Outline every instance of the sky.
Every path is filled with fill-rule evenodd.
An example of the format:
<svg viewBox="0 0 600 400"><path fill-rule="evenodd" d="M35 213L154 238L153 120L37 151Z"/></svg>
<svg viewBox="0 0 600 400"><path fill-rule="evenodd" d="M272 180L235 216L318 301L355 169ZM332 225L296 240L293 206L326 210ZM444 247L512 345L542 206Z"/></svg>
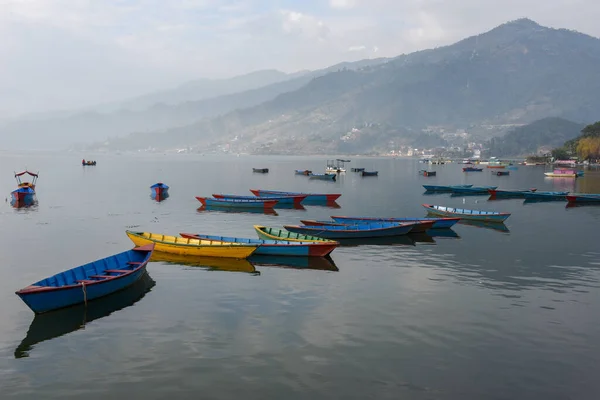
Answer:
<svg viewBox="0 0 600 400"><path fill-rule="evenodd" d="M241 0L0 0L0 118L35 112L80 108L128 98L175 86L199 78L225 78L262 69L276 69L286 72L322 68L340 62L379 57L391 57L418 50L450 44L463 38L483 32L510 20L526 17L546 26L571 29L599 37L600 27L596 18L600 13L600 2L596 0Z"/></svg>

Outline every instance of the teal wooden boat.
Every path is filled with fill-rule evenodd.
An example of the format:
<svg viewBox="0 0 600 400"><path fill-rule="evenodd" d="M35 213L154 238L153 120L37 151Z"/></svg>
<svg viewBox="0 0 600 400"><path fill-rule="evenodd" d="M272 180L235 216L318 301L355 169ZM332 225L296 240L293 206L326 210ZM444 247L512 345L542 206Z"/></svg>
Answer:
<svg viewBox="0 0 600 400"><path fill-rule="evenodd" d="M535 191L537 192L525 193L524 196L526 200L545 201L567 201L567 196L569 192L565 191L555 191L553 192L549 191L545 191L541 192Z"/></svg>
<svg viewBox="0 0 600 400"><path fill-rule="evenodd" d="M451 192L456 188L469 188L473 186L474 185L452 185L448 186L440 185L421 185L427 190L425 191L436 192Z"/></svg>

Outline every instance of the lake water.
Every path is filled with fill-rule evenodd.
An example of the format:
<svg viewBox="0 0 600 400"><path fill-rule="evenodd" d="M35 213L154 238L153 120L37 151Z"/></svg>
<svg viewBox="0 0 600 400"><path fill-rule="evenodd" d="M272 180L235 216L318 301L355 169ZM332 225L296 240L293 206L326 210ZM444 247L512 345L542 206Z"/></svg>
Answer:
<svg viewBox="0 0 600 400"><path fill-rule="evenodd" d="M598 244L600 206L566 208L563 202L524 204L522 199L487 201L487 196L453 197L447 194L424 196L422 184L454 184L497 185L501 188L600 192L600 173L589 172L578 181L543 178L544 167L521 167L504 178L487 172L463 174L460 165L430 166L438 175L427 178L416 174L424 166L413 160L352 157L348 166L379 170L379 178L363 178L349 171L336 182L313 181L293 174L294 169L324 170L325 158L180 155L97 156L97 167L81 167L81 155L23 154L0 154L0 186L7 197L15 185L11 172L27 168L40 172L37 207L15 210L6 202L0 209L0 383L2 398L86 399L135 398L284 399L599 399L598 367L600 361L600 251ZM452 228L457 237L407 237L390 244L341 247L332 252L332 262L316 261L289 267L236 262L204 267L185 265L177 259L149 263L147 276L132 288L101 302L37 318L13 292L46 276L133 247L124 230L131 229L176 235L182 231L256 238L253 225L279 226L299 223L299 219L326 219L331 215L394 216L425 216L421 203L510 212L505 231L459 224ZM277 209L277 215L201 211L195 196L222 193L250 194L250 188L342 193L337 208L306 206L304 210ZM149 186L160 180L170 185L170 198L160 203L151 200ZM270 167L269 174L252 174L252 167Z"/></svg>

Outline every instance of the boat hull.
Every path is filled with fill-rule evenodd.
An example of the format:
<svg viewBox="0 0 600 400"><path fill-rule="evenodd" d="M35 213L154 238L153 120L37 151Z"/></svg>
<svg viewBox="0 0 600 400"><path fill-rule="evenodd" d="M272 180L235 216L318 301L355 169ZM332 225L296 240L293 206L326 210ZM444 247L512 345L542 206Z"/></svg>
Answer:
<svg viewBox="0 0 600 400"><path fill-rule="evenodd" d="M488 190L491 189L495 189L498 187L494 186L487 186L485 187L477 187L461 188L459 187L453 188L452 193L457 194L480 194L485 195L489 193Z"/></svg>
<svg viewBox="0 0 600 400"><path fill-rule="evenodd" d="M336 175L334 174L310 174L309 177L309 179L323 180L330 181L335 181L336 179Z"/></svg>
<svg viewBox="0 0 600 400"><path fill-rule="evenodd" d="M526 193L531 193L535 192L536 189L526 190L521 190L511 191L507 190L489 189L488 192L489 193L491 197L500 198L524 198Z"/></svg>
<svg viewBox="0 0 600 400"><path fill-rule="evenodd" d="M568 202L571 203L600 203L600 195L567 195L566 197Z"/></svg>
<svg viewBox="0 0 600 400"><path fill-rule="evenodd" d="M368 229L359 225L339 227L339 226L293 226L287 225L283 227L287 230L299 234L320 237L328 239L356 239L397 236L404 235L410 232L413 228L415 224L395 224L391 227L375 228L373 224L368 225ZM349 228L347 229L336 229L334 228Z"/></svg>
<svg viewBox="0 0 600 400"><path fill-rule="evenodd" d="M461 218L387 218L365 217L357 217L335 216L330 217L335 221L351 224L355 224L373 222L396 222L400 223L407 222L433 221L433 226L432 224L431 229L446 229L450 228L456 224Z"/></svg>
<svg viewBox="0 0 600 400"><path fill-rule="evenodd" d="M469 188L473 186L471 185L455 185L451 186L431 185L423 185L423 186L427 191L444 192L451 192L456 188Z"/></svg>
<svg viewBox="0 0 600 400"><path fill-rule="evenodd" d="M496 222L502 222L506 220L511 214L507 213L491 213L479 212L475 210L468 210L445 207L441 208L443 209L435 208L438 206L427 205L429 204L423 204L423 207L431 214L436 215L456 217L467 220L481 221Z"/></svg>
<svg viewBox="0 0 600 400"><path fill-rule="evenodd" d="M562 174L548 173L544 173L544 175L548 177L561 178L576 178L577 176L577 174Z"/></svg>
<svg viewBox="0 0 600 400"><path fill-rule="evenodd" d="M332 194L310 193L289 192L279 191L272 191L256 189L249 190L256 196L261 197L276 197L293 195L306 195L304 202L332 202L338 199L342 194Z"/></svg>
<svg viewBox="0 0 600 400"><path fill-rule="evenodd" d="M218 241L240 243L255 244L259 246L253 254L258 255L285 256L294 256L299 257L316 256L321 257L329 255L338 245L334 242L307 242L281 241L266 240L229 237L223 237L208 235L180 233L181 237Z"/></svg>
<svg viewBox="0 0 600 400"><path fill-rule="evenodd" d="M267 227L259 225L254 225L254 228L259 238L265 240L283 240L288 241L303 242L334 243L338 244L337 242L319 237L294 233L290 231L272 228Z"/></svg>
<svg viewBox="0 0 600 400"><path fill-rule="evenodd" d="M549 201L566 201L567 199L568 192L556 192L552 193L546 192L533 192L531 193L525 193L524 196L526 200Z"/></svg>
<svg viewBox="0 0 600 400"><path fill-rule="evenodd" d="M270 201L277 200L277 205L290 204L300 205L307 195L286 196L274 197L262 197L237 195L219 194L213 194L213 197L219 199L231 199L254 200L263 200Z"/></svg>
<svg viewBox="0 0 600 400"><path fill-rule="evenodd" d="M155 251L166 253L181 255L245 259L256 251L257 245L204 241L168 236L157 234L147 234L145 237L138 233L127 231L127 235L134 244L138 245L155 244Z"/></svg>
<svg viewBox="0 0 600 400"><path fill-rule="evenodd" d="M211 207L226 208L244 208L246 209L251 208L268 209L272 209L278 202L278 200L252 200L230 199L214 199L206 197L198 197L197 195L196 199L201 202L205 206Z"/></svg>

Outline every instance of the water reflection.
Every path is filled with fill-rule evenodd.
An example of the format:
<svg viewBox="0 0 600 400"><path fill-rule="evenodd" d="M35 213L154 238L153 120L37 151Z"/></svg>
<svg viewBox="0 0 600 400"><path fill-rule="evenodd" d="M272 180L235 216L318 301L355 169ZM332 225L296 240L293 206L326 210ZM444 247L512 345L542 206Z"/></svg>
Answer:
<svg viewBox="0 0 600 400"><path fill-rule="evenodd" d="M253 265L274 266L286 268L332 271L340 271L333 261L329 256L325 257L301 257L281 256L259 255L251 255L248 259Z"/></svg>
<svg viewBox="0 0 600 400"><path fill-rule="evenodd" d="M108 316L114 312L133 305L144 297L151 289L155 285L155 281L146 272L132 285L118 292L89 302L86 306L82 304L68 308L42 314L35 315L26 336L14 351L14 358L21 358L27 357L34 346L44 341L53 339L83 328L90 322Z"/></svg>
<svg viewBox="0 0 600 400"><path fill-rule="evenodd" d="M302 204L298 204L288 203L289 204L282 203L278 203L273 207L280 209L284 209L297 210L306 211L306 209Z"/></svg>
<svg viewBox="0 0 600 400"><path fill-rule="evenodd" d="M279 214L273 209L269 208L265 209L261 208L238 208L234 209L220 208L207 206L202 206L196 210L200 213L205 212L218 212L225 213L246 214L250 213L252 214L256 214L273 215L277 216Z"/></svg>
<svg viewBox="0 0 600 400"><path fill-rule="evenodd" d="M261 275L248 260L216 257L192 256L174 254L154 251L150 259L151 262L161 262L171 264L186 266L207 268L213 270L232 272L241 272Z"/></svg>
<svg viewBox="0 0 600 400"><path fill-rule="evenodd" d="M28 197L19 200L15 199L10 200L10 204L13 208L18 209L22 209L37 210L38 202L36 197L29 198Z"/></svg>
<svg viewBox="0 0 600 400"><path fill-rule="evenodd" d="M465 220L461 220L457 223L464 225L474 226L475 227L489 229L505 233L510 233L510 231L506 225L502 222L489 222L485 221Z"/></svg>
<svg viewBox="0 0 600 400"><path fill-rule="evenodd" d="M433 238L437 237L448 238L460 238L460 236L453 229L447 228L449 229L430 229L426 231L426 235L427 234Z"/></svg>
<svg viewBox="0 0 600 400"><path fill-rule="evenodd" d="M367 238L345 239L336 239L340 244L342 246L349 247L366 245L385 246L401 245L404 246L415 246L415 240L409 235L402 235L398 236L375 238Z"/></svg>
<svg viewBox="0 0 600 400"><path fill-rule="evenodd" d="M410 233L407 235L413 242L418 243L431 243L435 244L436 243L433 237L427 232L420 232L416 233Z"/></svg>
<svg viewBox="0 0 600 400"><path fill-rule="evenodd" d="M328 201L308 200L306 199L302 201L303 205L322 207L333 208L338 209L342 207L335 201Z"/></svg>

